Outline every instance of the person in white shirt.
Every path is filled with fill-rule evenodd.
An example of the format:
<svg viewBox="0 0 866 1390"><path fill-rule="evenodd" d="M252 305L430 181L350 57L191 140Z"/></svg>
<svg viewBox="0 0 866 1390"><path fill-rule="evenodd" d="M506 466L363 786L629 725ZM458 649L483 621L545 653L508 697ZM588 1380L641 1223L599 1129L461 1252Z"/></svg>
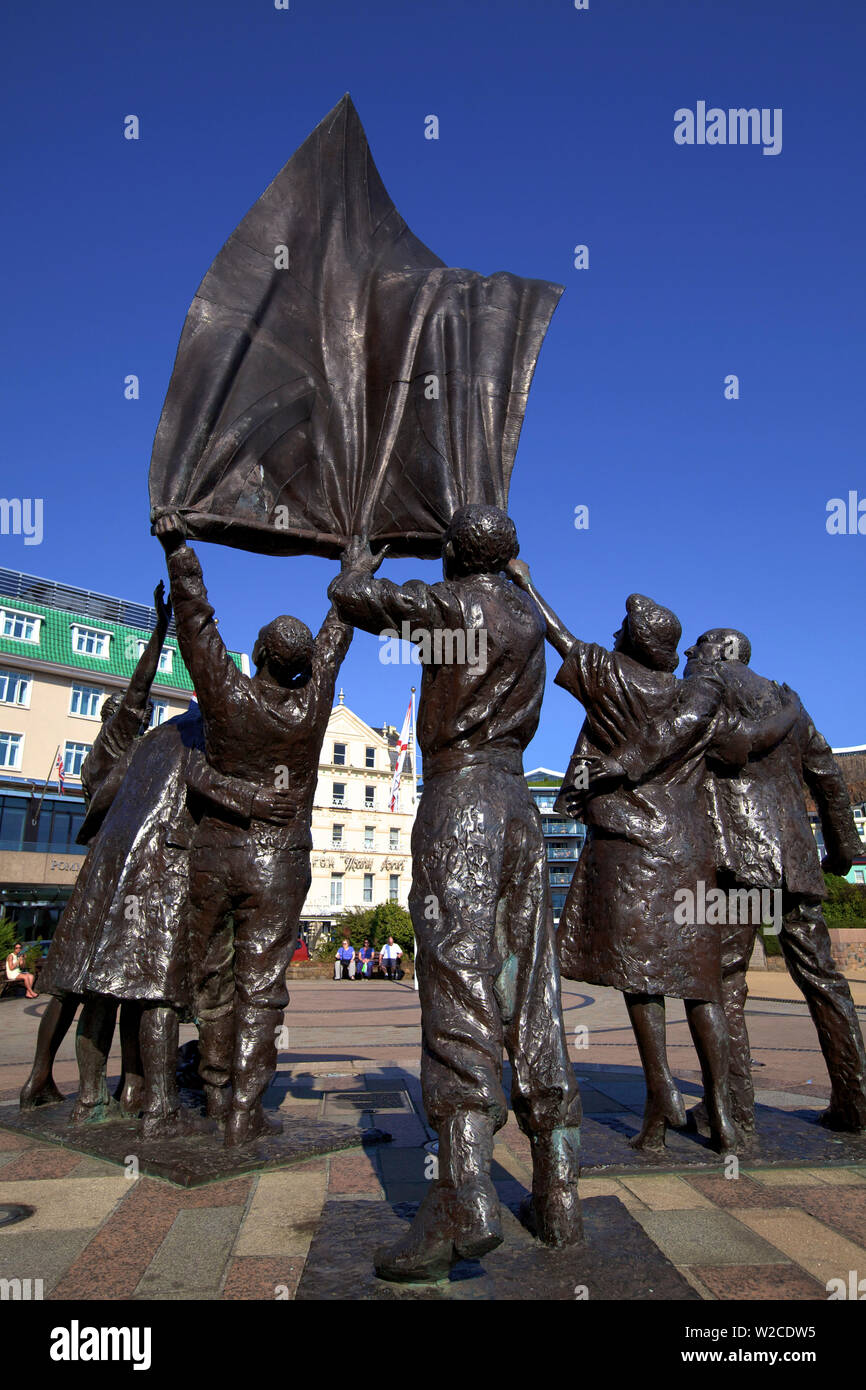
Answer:
<svg viewBox="0 0 866 1390"><path fill-rule="evenodd" d="M380 968L384 968L389 980L398 978L399 961L403 953L402 948L394 942L393 936L389 936L380 951Z"/></svg>

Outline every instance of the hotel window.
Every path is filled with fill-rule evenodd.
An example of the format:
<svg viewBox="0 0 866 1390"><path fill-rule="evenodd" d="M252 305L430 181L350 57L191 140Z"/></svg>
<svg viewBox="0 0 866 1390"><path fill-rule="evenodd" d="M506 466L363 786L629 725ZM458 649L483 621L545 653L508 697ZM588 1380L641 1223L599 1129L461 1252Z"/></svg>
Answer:
<svg viewBox="0 0 866 1390"><path fill-rule="evenodd" d="M23 744L23 733L0 732L0 768L15 770L20 769Z"/></svg>
<svg viewBox="0 0 866 1390"><path fill-rule="evenodd" d="M389 898L391 902L396 902L398 899L399 885L399 875L391 874L389 877Z"/></svg>
<svg viewBox="0 0 866 1390"><path fill-rule="evenodd" d="M374 849L375 826L364 826L364 848L370 850Z"/></svg>
<svg viewBox="0 0 866 1390"><path fill-rule="evenodd" d="M371 769L375 768L375 747L368 747L365 748L365 766L367 769Z"/></svg>
<svg viewBox="0 0 866 1390"><path fill-rule="evenodd" d="M373 874L365 872L363 884L363 903L373 903Z"/></svg>
<svg viewBox="0 0 866 1390"><path fill-rule="evenodd" d="M170 674L172 671L174 648L163 646L160 655L158 665L158 671L162 673ZM140 659L148 643L140 639L138 642L138 654Z"/></svg>
<svg viewBox="0 0 866 1390"><path fill-rule="evenodd" d="M343 875L332 875L330 886L330 905L333 907L341 907L343 904Z"/></svg>
<svg viewBox="0 0 866 1390"><path fill-rule="evenodd" d="M99 688L73 684L70 705L70 714L85 718L94 719L98 718L105 693Z"/></svg>
<svg viewBox="0 0 866 1390"><path fill-rule="evenodd" d="M343 840L343 824L334 823L332 827L332 846L342 846Z"/></svg>
<svg viewBox="0 0 866 1390"><path fill-rule="evenodd" d="M32 679L31 675L21 675L10 671L0 670L0 703L6 703L29 708Z"/></svg>
<svg viewBox="0 0 866 1390"><path fill-rule="evenodd" d="M334 765L342 766L346 766L346 744L342 743L334 743L333 761Z"/></svg>
<svg viewBox="0 0 866 1390"><path fill-rule="evenodd" d="M72 623L71 628L72 648L73 652L103 660L108 659L110 652L111 633Z"/></svg>
<svg viewBox="0 0 866 1390"><path fill-rule="evenodd" d="M40 643L40 628L42 620L40 616L5 608L0 608L0 636L33 643Z"/></svg>
<svg viewBox="0 0 866 1390"><path fill-rule="evenodd" d="M63 761L64 772L67 776L80 777L81 767L92 745L84 743L67 741L64 746Z"/></svg>
<svg viewBox="0 0 866 1390"><path fill-rule="evenodd" d="M336 807L341 807L345 805L345 790L346 784L334 782L332 785L332 805Z"/></svg>
<svg viewBox="0 0 866 1390"><path fill-rule="evenodd" d="M365 809L375 809L375 787L371 786L365 786L364 793L364 803Z"/></svg>
<svg viewBox="0 0 866 1390"><path fill-rule="evenodd" d="M162 724L168 716L168 706L166 702L162 701L152 701L152 711L149 723L149 728L155 728Z"/></svg>

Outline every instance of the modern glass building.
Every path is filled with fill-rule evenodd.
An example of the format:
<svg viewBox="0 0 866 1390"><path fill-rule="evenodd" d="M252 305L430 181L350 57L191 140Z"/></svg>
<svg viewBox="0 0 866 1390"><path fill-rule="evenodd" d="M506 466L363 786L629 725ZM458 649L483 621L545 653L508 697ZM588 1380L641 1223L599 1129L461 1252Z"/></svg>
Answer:
<svg viewBox="0 0 866 1390"><path fill-rule="evenodd" d="M558 814L553 808L565 773L543 768L538 768L525 774L527 783L541 815L553 909L554 924L558 925L573 874L586 837L585 827L579 822Z"/></svg>
<svg viewBox="0 0 866 1390"><path fill-rule="evenodd" d="M0 567L0 914L14 920L23 939L49 938L69 897L86 851L75 840L85 815L79 771L101 725L101 708L107 696L125 689L157 620L154 608ZM182 660L172 619L152 690L152 727L186 710L194 687ZM250 673L246 655L231 653L239 668Z"/></svg>

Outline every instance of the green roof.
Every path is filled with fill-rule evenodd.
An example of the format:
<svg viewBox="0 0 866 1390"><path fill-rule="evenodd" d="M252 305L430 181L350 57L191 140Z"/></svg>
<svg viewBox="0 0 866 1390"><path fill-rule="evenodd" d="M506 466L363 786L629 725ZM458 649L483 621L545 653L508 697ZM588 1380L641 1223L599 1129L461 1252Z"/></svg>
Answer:
<svg viewBox="0 0 866 1390"><path fill-rule="evenodd" d="M149 639L150 631L49 607L23 600L0 597L0 608L33 614L42 618L39 643L13 638L0 634L0 652L32 659L34 663L47 662L76 669L95 678L108 675L131 679L139 658L138 642ZM72 646L71 626L76 623L88 628L111 634L109 657L104 659L75 652ZM164 689L194 690L193 682L181 658L176 638L169 637L163 646L173 649L171 673L157 673L153 686L154 692ZM231 656L237 666L242 668L241 655L231 652Z"/></svg>

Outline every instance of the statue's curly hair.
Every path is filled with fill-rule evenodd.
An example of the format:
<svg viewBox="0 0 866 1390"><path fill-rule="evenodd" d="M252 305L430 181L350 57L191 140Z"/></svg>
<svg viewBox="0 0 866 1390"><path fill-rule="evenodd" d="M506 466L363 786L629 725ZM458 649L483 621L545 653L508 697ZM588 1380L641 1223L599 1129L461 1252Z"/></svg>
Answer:
<svg viewBox="0 0 866 1390"><path fill-rule="evenodd" d="M505 511L494 506L483 504L470 504L455 511L446 530L444 539L445 545L450 541L458 566L467 572L482 573L499 573L519 552L516 527Z"/></svg>
<svg viewBox="0 0 866 1390"><path fill-rule="evenodd" d="M679 660L677 648L682 632L680 621L673 612L643 595L635 593L629 596L626 603L630 644L634 652L651 668L671 673L676 669Z"/></svg>
<svg viewBox="0 0 866 1390"><path fill-rule="evenodd" d="M289 671L311 663L313 654L313 639L309 627L299 619L288 615L279 615L260 630L256 645L259 652L259 663L266 658L284 670Z"/></svg>

